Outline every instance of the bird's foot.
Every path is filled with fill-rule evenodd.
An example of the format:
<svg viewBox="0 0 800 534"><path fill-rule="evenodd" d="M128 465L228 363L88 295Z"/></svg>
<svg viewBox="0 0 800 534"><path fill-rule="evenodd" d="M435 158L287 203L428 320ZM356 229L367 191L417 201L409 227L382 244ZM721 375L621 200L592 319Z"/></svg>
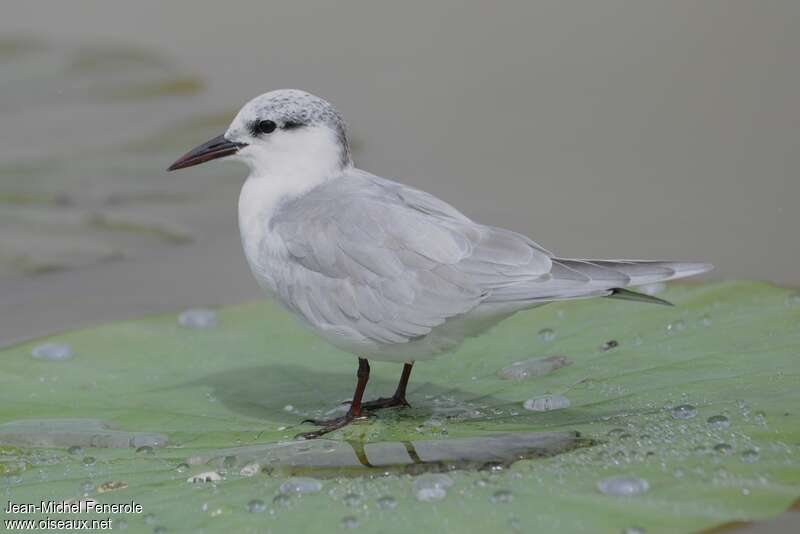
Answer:
<svg viewBox="0 0 800 534"><path fill-rule="evenodd" d="M346 426L354 421L367 418L364 416L355 417L350 411L348 413L342 416L328 420L310 419L304 420L303 423L310 423L322 427L317 430L308 432L300 433L294 437L308 440L311 439L315 439Z"/></svg>
<svg viewBox="0 0 800 534"><path fill-rule="evenodd" d="M368 411L374 411L387 408L396 407L411 407L404 397L397 397L393 396L388 398L379 398L375 400L369 401L362 404L362 409Z"/></svg>

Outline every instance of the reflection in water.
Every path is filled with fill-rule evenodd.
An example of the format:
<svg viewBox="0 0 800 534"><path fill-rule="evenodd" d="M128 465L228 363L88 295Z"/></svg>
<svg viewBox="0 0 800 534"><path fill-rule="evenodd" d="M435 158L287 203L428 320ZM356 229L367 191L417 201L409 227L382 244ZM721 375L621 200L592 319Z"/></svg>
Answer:
<svg viewBox="0 0 800 534"><path fill-rule="evenodd" d="M356 476L366 474L373 470L382 472L391 471L413 474L454 469L486 469L495 466L507 466L519 460L541 457L549 457L581 447L591 446L593 441L580 437L578 432L551 432L547 433L510 433L486 437L371 443L324 440L287 442L224 449L211 454L192 457L187 462L195 465L208 463L249 474L259 471L284 474L312 473L319 476L348 474Z"/></svg>
<svg viewBox="0 0 800 534"><path fill-rule="evenodd" d="M167 444L169 438L162 434L143 432L131 432L116 429L112 423L94 419L63 418L59 419L28 419L11 421L0 425L0 445L9 445L23 447L67 448L71 454L79 454L81 447L110 448L144 448L161 447Z"/></svg>

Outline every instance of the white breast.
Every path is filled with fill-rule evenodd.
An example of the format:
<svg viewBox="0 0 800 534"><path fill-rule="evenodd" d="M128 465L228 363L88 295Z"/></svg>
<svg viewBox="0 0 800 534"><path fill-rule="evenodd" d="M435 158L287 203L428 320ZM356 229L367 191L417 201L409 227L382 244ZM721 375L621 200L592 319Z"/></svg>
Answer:
<svg viewBox="0 0 800 534"><path fill-rule="evenodd" d="M268 144L262 146L252 145L240 150L236 157L249 165L251 172L241 190L239 200L239 227L245 254L253 274L259 283L271 296L275 296L276 278L280 276L281 268L285 269L288 256L285 245L278 235L270 231L269 222L283 202L302 195L323 182L337 178L346 169L342 169L337 141L333 132L326 128L310 127L298 131L271 138Z"/></svg>

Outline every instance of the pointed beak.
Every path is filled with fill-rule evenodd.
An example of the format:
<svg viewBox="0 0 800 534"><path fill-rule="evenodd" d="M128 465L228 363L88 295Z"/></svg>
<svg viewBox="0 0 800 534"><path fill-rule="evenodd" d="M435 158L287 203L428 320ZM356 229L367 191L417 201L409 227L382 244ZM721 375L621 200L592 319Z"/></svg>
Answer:
<svg viewBox="0 0 800 534"><path fill-rule="evenodd" d="M230 141L223 136L225 135L220 135L196 147L182 156L170 166L166 170L171 171L193 166L215 159L220 158L234 154L247 145L243 143L237 143Z"/></svg>

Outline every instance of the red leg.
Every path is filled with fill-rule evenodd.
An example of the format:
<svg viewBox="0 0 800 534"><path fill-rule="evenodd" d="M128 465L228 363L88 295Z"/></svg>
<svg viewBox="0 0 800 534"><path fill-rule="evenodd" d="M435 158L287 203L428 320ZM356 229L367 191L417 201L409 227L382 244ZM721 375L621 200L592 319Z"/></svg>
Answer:
<svg viewBox="0 0 800 534"><path fill-rule="evenodd" d="M409 407L406 397L406 390L413 366L413 363L405 363L403 369L402 374L396 390L393 396L389 398L381 398L371 401L363 403L362 409L366 411L372 411L380 409L399 406L404 407Z"/></svg>
<svg viewBox="0 0 800 534"><path fill-rule="evenodd" d="M305 439L313 439L339 429L347 425L357 418L362 417L363 415L362 397L368 381L370 372L370 367L367 359L359 358L359 365L357 373L357 385L350 408L347 413L343 416L329 420L308 420L311 422L322 427L318 430L299 434L297 437L301 437Z"/></svg>

